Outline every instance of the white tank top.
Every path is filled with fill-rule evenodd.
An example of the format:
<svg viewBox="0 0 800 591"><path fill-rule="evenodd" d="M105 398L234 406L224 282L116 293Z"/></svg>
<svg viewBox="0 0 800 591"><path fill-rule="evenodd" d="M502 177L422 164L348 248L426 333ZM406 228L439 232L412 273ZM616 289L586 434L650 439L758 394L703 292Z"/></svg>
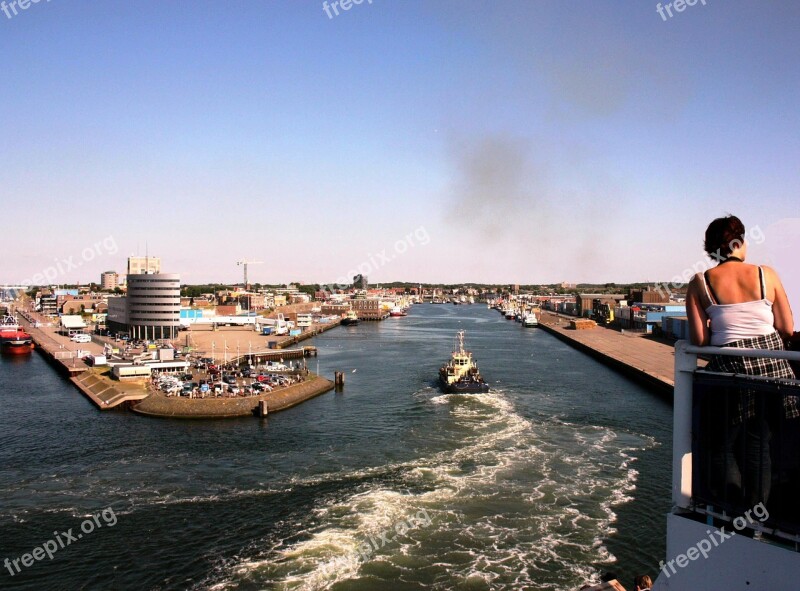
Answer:
<svg viewBox="0 0 800 591"><path fill-rule="evenodd" d="M700 274L710 304L705 310L711 322L711 346L721 346L742 339L751 338L770 334L775 331L774 324L773 303L766 298L766 287L763 269L758 266L762 299L732 304L722 304L716 303L716 297L712 297L713 289L709 290L709 285L704 274Z"/></svg>

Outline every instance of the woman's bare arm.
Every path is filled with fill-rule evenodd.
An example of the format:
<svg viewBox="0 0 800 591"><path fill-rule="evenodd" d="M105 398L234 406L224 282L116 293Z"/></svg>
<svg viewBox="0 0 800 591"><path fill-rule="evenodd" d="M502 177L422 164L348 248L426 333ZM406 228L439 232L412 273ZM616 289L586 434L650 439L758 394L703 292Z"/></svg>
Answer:
<svg viewBox="0 0 800 591"><path fill-rule="evenodd" d="M706 346L710 341L710 332L708 324L708 317L701 302L699 281L696 276L690 283L687 292L687 314L689 322L690 336L692 344L702 346Z"/></svg>
<svg viewBox="0 0 800 591"><path fill-rule="evenodd" d="M792 336L794 328L793 314L784 288L777 273L771 267L763 267L765 275L768 291L770 287L774 288L773 306L774 322L774 327L783 339L787 339Z"/></svg>

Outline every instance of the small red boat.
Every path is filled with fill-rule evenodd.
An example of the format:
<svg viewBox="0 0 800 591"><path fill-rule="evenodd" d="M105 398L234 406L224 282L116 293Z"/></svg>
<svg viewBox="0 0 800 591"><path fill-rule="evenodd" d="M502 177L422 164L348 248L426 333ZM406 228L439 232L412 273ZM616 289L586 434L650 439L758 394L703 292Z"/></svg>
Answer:
<svg viewBox="0 0 800 591"><path fill-rule="evenodd" d="M23 331L14 317L10 316L5 316L0 324L0 350L1 354L16 355L28 354L32 351L33 343L31 335Z"/></svg>

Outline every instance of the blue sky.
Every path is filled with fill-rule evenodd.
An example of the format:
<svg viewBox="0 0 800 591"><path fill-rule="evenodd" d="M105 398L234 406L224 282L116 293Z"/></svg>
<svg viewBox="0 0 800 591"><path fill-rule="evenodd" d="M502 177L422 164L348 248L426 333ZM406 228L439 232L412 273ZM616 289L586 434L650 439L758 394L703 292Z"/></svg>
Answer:
<svg viewBox="0 0 800 591"><path fill-rule="evenodd" d="M0 90L0 198L6 219L0 281L20 281L112 234L119 252L99 255L63 275L63 281L96 280L100 270L124 268L124 256L148 249L188 282L235 281L241 274L234 261L246 256L266 262L250 269L253 281L331 281L367 264L371 280L516 282L667 280L702 259L702 233L710 220L729 211L768 233L752 254L776 267L800 291L800 265L786 254L786 240L800 233L798 190L800 186L800 48L798 3L706 0L664 22L650 1L367 1L330 20L318 1L116 2L54 0L35 4L9 19L0 12L0 47L3 57ZM769 227L780 227L783 237L771 246Z"/></svg>

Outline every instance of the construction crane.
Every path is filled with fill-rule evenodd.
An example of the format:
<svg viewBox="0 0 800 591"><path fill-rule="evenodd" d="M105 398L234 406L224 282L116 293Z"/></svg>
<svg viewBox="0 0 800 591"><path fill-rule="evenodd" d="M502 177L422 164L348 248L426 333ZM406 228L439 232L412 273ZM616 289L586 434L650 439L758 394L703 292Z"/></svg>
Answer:
<svg viewBox="0 0 800 591"><path fill-rule="evenodd" d="M237 266L244 266L244 288L247 289L249 284L248 281L248 265L259 264L263 264L263 261L251 261L246 259L242 259L244 260L237 261Z"/></svg>

